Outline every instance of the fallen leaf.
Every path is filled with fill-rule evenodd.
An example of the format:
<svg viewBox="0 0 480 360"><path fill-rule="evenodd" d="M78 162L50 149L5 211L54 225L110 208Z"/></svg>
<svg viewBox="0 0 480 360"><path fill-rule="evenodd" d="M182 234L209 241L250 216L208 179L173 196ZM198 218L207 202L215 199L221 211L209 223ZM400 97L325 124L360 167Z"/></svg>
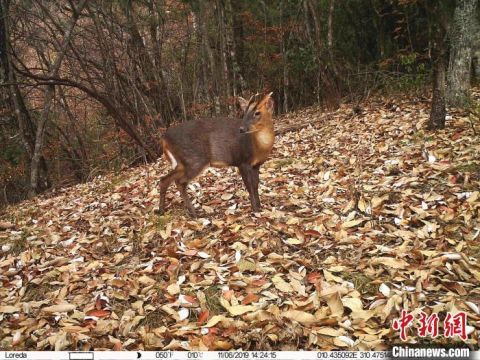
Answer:
<svg viewBox="0 0 480 360"><path fill-rule="evenodd" d="M94 316L100 318L106 317L110 315L111 313L110 311L106 310L101 310L93 309L95 310L91 310L86 313L87 316Z"/></svg>
<svg viewBox="0 0 480 360"><path fill-rule="evenodd" d="M0 313L6 313L8 314L18 312L21 310L19 306L3 305L5 306L0 306Z"/></svg>
<svg viewBox="0 0 480 360"><path fill-rule="evenodd" d="M281 314L282 316L287 318L291 320L293 320L303 324L310 324L318 322L318 321L314 315L303 311L295 310L287 310Z"/></svg>
<svg viewBox="0 0 480 360"><path fill-rule="evenodd" d="M67 303L63 303L59 304L42 308L42 311L45 312L52 313L69 312L74 310L75 308L76 310L76 305Z"/></svg>
<svg viewBox="0 0 480 360"><path fill-rule="evenodd" d="M200 325L206 322L210 315L208 310L204 311L202 311L199 315L197 320L197 324Z"/></svg>
<svg viewBox="0 0 480 360"><path fill-rule="evenodd" d="M251 312L257 309L256 306L248 305L236 305L228 308L228 312L232 315L235 316L244 314L248 312Z"/></svg>
<svg viewBox="0 0 480 360"><path fill-rule="evenodd" d="M407 262L401 259L398 259L390 257L379 257L377 258L372 258L371 260L371 264L374 265L380 264L393 268L398 269L402 269L408 267L409 265Z"/></svg>

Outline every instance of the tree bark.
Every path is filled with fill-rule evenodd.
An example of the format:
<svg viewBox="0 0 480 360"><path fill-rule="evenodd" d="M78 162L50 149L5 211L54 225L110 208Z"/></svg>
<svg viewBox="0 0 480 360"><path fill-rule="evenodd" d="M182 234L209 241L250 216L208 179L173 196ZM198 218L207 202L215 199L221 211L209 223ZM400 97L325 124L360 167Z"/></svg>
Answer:
<svg viewBox="0 0 480 360"><path fill-rule="evenodd" d="M29 113L25 105L22 93L20 91L15 74L13 70L9 53L10 41L8 29L9 25L7 21L9 18L8 14L9 10L9 1L4 0L0 0L0 53L1 65L3 72L4 80L8 80L9 84L8 87L11 104L13 108L18 125L21 142L30 159L33 152L33 139L34 127Z"/></svg>
<svg viewBox="0 0 480 360"><path fill-rule="evenodd" d="M446 65L443 58L437 60L434 65L434 80L432 101L430 117L428 125L428 129L442 129L445 127L446 107L446 99L445 92L446 88L445 79L446 76L445 71Z"/></svg>
<svg viewBox="0 0 480 360"><path fill-rule="evenodd" d="M8 1L0 0L0 63L1 69L0 78L0 82L5 82L8 78L8 66L7 45L7 35L6 33L7 29L6 20L8 13Z"/></svg>
<svg viewBox="0 0 480 360"><path fill-rule="evenodd" d="M320 15L317 8L318 4L312 0L306 0L307 6L312 16L314 28L314 38L313 42L316 53L316 58L318 66L317 74L318 92L323 91L328 107L334 108L338 108L340 101L340 93L331 72L325 64L327 64L331 61L324 59L323 54L322 35L320 19ZM335 73L336 69L333 69L333 73ZM333 15L333 6L331 9ZM333 41L333 32L332 34L332 43Z"/></svg>
<svg viewBox="0 0 480 360"><path fill-rule="evenodd" d="M218 36L220 48L219 51L219 55L221 66L221 81L220 94L224 104L224 108L230 112L232 109L231 105L226 101L231 95L230 79L230 75L228 63L228 56L229 58L227 47L228 43L227 38L227 28L225 12L223 1L217 0L218 24Z"/></svg>
<svg viewBox="0 0 480 360"><path fill-rule="evenodd" d="M219 82L219 77L216 62L210 42L210 36L208 27L209 13L208 8L209 2L202 0L198 0L192 3L192 10L195 14L196 25L198 26L198 34L201 39L200 43L201 47L204 83L205 92L209 94L211 102L213 105L214 114L216 115L220 114Z"/></svg>
<svg viewBox="0 0 480 360"><path fill-rule="evenodd" d="M54 94L55 89L54 85L48 85L45 91L43 109L39 120L37 126L35 137L35 144L31 161L30 180L30 185L29 196L33 196L38 193L39 183L39 170L44 142L45 130ZM52 77L57 75L73 35L73 31L81 12L86 4L86 0L82 0L76 9L72 9L73 13L71 21L66 31L60 47L59 52L55 61L50 68L48 76Z"/></svg>
<svg viewBox="0 0 480 360"><path fill-rule="evenodd" d="M235 98L238 91L243 92L247 87L244 79L241 73L239 63L238 63L236 47L234 25L234 12L231 0L224 0L225 13L226 21L226 34L227 48L229 52L232 74L232 93Z"/></svg>
<svg viewBox="0 0 480 360"><path fill-rule="evenodd" d="M281 5L280 20L280 27L282 31L282 40L281 47L282 51L283 83L283 112L286 113L289 111L288 105L289 101L289 81L288 66L287 45L287 41L286 36L288 33L288 31L285 31L283 23L283 17L284 13L283 8ZM283 1L282 4L283 5Z"/></svg>
<svg viewBox="0 0 480 360"><path fill-rule="evenodd" d="M448 74L447 101L449 105L459 107L467 107L469 103L470 77L471 73L472 53L472 42L474 35L474 29L477 4L478 0L457 0L457 3L454 14L453 21L450 31L450 54L448 70Z"/></svg>
<svg viewBox="0 0 480 360"><path fill-rule="evenodd" d="M429 121L427 124L427 128L431 130L442 129L445 127L446 108L446 35L446 29L439 24L436 24L435 29L434 40L432 52L433 60L433 87L431 109Z"/></svg>
<svg viewBox="0 0 480 360"><path fill-rule="evenodd" d="M4 76L4 80L8 79L8 84L6 88L8 89L8 104L14 112L18 127L21 142L30 161L34 150L35 125L25 103L24 97L17 82L16 76L11 59L12 50L10 41L9 28L10 24L8 23L9 15L9 9L10 1L6 0L0 0L0 54L2 71ZM40 156L38 165L39 173L45 180L45 184L49 185L48 178L48 171L47 164L44 157Z"/></svg>
<svg viewBox="0 0 480 360"><path fill-rule="evenodd" d="M330 60L333 66L333 57L334 59L333 52L333 15L335 3L335 0L330 0L329 6L328 21L327 45L327 47L329 54Z"/></svg>

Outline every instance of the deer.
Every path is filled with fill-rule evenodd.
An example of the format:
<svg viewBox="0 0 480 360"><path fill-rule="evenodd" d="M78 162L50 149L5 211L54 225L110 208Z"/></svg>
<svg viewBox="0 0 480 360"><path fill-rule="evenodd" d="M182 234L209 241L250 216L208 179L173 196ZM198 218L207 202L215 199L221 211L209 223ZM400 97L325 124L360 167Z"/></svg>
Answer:
<svg viewBox="0 0 480 360"><path fill-rule="evenodd" d="M192 218L198 217L187 193L187 185L209 167L214 167L218 168L232 166L238 168L249 196L252 212L258 212L262 209L258 191L260 166L267 160L272 150L275 136L272 117L274 108L272 93L268 93L257 102L258 94L251 97L248 101L238 96L238 102L243 113L243 117L233 118L204 118L187 121L175 126L168 128L161 140L161 145L163 153L173 169L160 180L159 192L160 198L159 207L156 213L163 214L165 210L165 198L167 190L171 184L175 183L181 195L185 209Z"/></svg>

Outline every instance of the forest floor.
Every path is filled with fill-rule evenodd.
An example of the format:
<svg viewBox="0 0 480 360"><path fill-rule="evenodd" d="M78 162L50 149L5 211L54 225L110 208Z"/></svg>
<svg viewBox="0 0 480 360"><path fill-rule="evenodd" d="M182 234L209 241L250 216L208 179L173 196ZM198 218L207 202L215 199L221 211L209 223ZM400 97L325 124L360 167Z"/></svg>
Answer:
<svg viewBox="0 0 480 360"><path fill-rule="evenodd" d="M260 196L265 210L252 216L248 196L235 169L211 169L191 184L189 190L203 216L194 220L187 217L175 187L167 193L168 212L163 216L154 215L160 177L167 172L167 161L97 178L89 183L68 187L9 208L0 217L0 348L17 350L66 349L173 349L177 350L236 349L252 350L341 349L381 350L400 342L399 331L392 329L393 320L400 317L403 308L420 320L420 312L439 315L439 337L419 337L419 323L407 329L408 343L451 344L462 340L446 338L445 313L467 313L466 344L478 349L480 328L480 125L460 112L450 110L445 131L429 132L424 129L429 113L429 98L401 97L387 99L376 97L364 104L363 113L354 115L347 104L326 117L317 107L309 108L275 119L277 129L312 121L312 125L278 135L271 158L261 169Z"/></svg>

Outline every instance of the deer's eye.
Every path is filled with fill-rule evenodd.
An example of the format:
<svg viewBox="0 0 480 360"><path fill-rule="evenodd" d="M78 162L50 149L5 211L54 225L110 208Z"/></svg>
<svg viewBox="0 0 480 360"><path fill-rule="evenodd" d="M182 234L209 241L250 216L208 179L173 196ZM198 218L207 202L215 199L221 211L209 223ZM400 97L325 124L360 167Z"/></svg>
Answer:
<svg viewBox="0 0 480 360"><path fill-rule="evenodd" d="M261 115L261 112L259 111L257 111L253 114L257 117Z"/></svg>

